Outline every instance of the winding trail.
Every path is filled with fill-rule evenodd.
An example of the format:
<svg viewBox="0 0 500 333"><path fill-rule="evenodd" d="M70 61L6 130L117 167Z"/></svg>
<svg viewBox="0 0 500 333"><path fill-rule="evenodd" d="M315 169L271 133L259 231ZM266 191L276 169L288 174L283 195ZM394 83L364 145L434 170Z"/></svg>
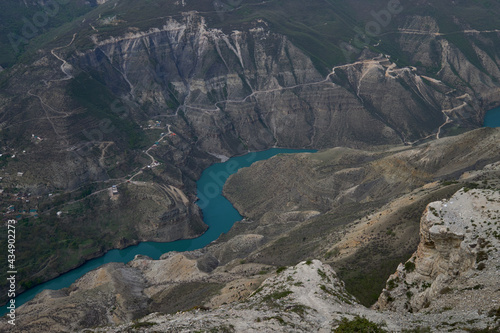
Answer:
<svg viewBox="0 0 500 333"><path fill-rule="evenodd" d="M302 87L318 85L330 83L335 87L338 87L335 83L331 81L331 77L336 75L336 70L348 68L360 65L367 65L368 67L367 71L363 73L357 85L356 96L362 101L360 93L362 82L365 77L374 66L389 59L384 58L376 58L372 59L363 60L352 63L337 66L331 69L333 70L326 76L326 78L320 81L299 84L291 86L255 91L242 99L234 100L229 99L227 100L217 102L214 104L215 108L211 109L185 104L178 107L175 114L169 116L177 116L178 112L181 108L185 111L189 109L196 110L209 114L221 111L220 105L231 103L237 104L244 103L253 97L255 97L261 94L269 94ZM411 145L434 136L439 139L443 127L452 122L453 122L447 113L467 105L465 102L463 105L449 110L442 110L442 111L446 118L445 122L439 126L436 134L432 134L413 142L408 142L404 136L401 137L402 142L407 145ZM387 67L385 75L395 79L404 73L414 71L414 68L405 67L396 69L397 65L394 63ZM418 92L427 103L432 106L433 104L425 95L421 89L423 85L422 78L433 81L436 83L442 83L441 81L426 77L415 75L417 79L416 84ZM147 153L149 156L149 148Z"/></svg>
<svg viewBox="0 0 500 333"><path fill-rule="evenodd" d="M60 67L61 71L67 76L63 79L51 80L48 82L56 82L69 80L75 78L71 74L66 71L72 69L72 67L67 61L56 54L55 51L61 49L71 46L74 41L76 37L77 33L74 33L72 39L69 44L68 44L64 46L58 47L51 50L51 54L63 63L61 65Z"/></svg>
<svg viewBox="0 0 500 333"><path fill-rule="evenodd" d="M219 111L218 104L227 103L236 103L236 104L245 102L249 99L257 95L262 94L266 94L284 91L302 87L309 86L318 85L326 83L330 83L334 86L338 86L331 81L331 76L336 74L334 70L341 68L346 68L354 66L360 64L370 62L375 60L366 60L364 61L360 61L355 63L338 66L334 67L330 73L328 74L326 78L320 81L306 83L294 85L293 86L281 87L272 89L255 91L249 95L242 99L238 100L228 100L222 101L215 103L217 110L214 111Z"/></svg>
<svg viewBox="0 0 500 333"><path fill-rule="evenodd" d="M331 71L325 78L318 81L298 84L284 87L279 87L271 89L253 91L247 96L241 99L229 99L222 101L216 102L213 109L190 105L186 103L191 92L188 85L188 92L183 104L178 106L176 113L165 117L174 117L179 115L179 111L195 110L210 114L216 113L221 111L221 106L231 103L236 104L245 103L250 99L258 96L262 94L272 94L304 87L326 84L330 84L334 87L340 87L332 81L332 76L337 75L336 71L340 69L345 69L360 65L368 65L367 71L362 74L358 82L356 95L360 98L360 93L363 80L373 66L389 59L383 57L371 59L363 60L348 64L341 65L333 67ZM48 81L51 82L65 81L75 78L71 73L72 66L64 59L58 55L56 51L71 46L75 40L77 33L74 33L71 41L67 45L55 48L51 50L51 54L60 61L62 62L60 68L65 77L61 79ZM56 127L48 111L64 114L63 118L69 116L69 112L58 111L43 102L42 98L30 92L27 94L38 98L45 112L47 120L51 123L52 127L59 138L63 139L63 137ZM151 152L156 146L156 143L143 152L151 159L151 164L142 167L127 179L128 176L123 178L124 181L131 181L146 169L156 166L157 162ZM223 40L227 46L237 57L243 67L241 53L237 38L232 40L234 44L227 38ZM437 32L433 32L403 29L389 33L414 34L441 36L445 34ZM397 65L393 64L386 69L386 75L396 78L406 71L412 70L408 68L396 69ZM448 113L458 108L465 106L466 102L462 106L449 110L442 111L446 118L445 122L439 127L435 136L439 139L443 127L452 122ZM101 157L98 161L104 166L105 154L111 143L107 142L101 142L101 144L107 144L102 150ZM498 33L500 30L485 31L469 30L464 30L463 33L477 34L478 33ZM160 137L157 142L163 141L165 137L172 135L171 125L168 125L167 133ZM120 71L124 78L128 83L132 92L134 88L124 73ZM432 105L425 97L419 87L417 87L426 102ZM316 129L313 125L314 134L311 143L312 144L316 135ZM427 139L435 134L431 134L425 138L421 139L415 142ZM217 52L221 54L218 43L216 43ZM414 144L408 142L403 137L402 140L405 144ZM89 24L94 31L99 31L91 24ZM222 60L227 68L227 63L221 55ZM100 43L106 43L105 40ZM389 75L394 73L395 76Z"/></svg>
<svg viewBox="0 0 500 333"><path fill-rule="evenodd" d="M364 60L349 64L341 65L334 67L330 73L326 77L326 78L320 81L299 84L291 86L275 88L271 89L254 91L250 94L242 99L234 100L229 99L227 100L216 102L214 105L216 109L207 109L194 106L186 105L181 106L185 108L189 108L206 112L216 112L220 111L219 105L225 103L232 103L237 104L246 102L249 99L255 96L262 94L266 94L284 91L298 88L308 86L320 85L322 84L329 83L335 87L338 87L335 83L330 80L332 76L336 75L336 70L356 66L362 64L371 64L380 63L383 59L371 59L367 60Z"/></svg>
<svg viewBox="0 0 500 333"><path fill-rule="evenodd" d="M446 36L460 33L469 34L495 33L500 33L500 30L497 29L493 30L484 30L482 31L473 29L465 30L460 30L452 32L446 33L438 32L434 32L422 30L412 29L407 29L399 28L398 30L394 31L387 32L382 34L380 34L380 36L392 34L403 34L424 35L437 37L440 36Z"/></svg>
<svg viewBox="0 0 500 333"><path fill-rule="evenodd" d="M238 104L245 103L250 99L261 95L277 93L304 87L309 87L319 85L328 84L334 87L340 87L332 81L332 77L337 75L336 70L345 69L361 65L367 65L368 69L361 76L357 85L357 95L360 97L361 86L365 77L374 65L388 60L384 58L379 59L375 58L337 66L333 67L330 73L323 79L318 78L319 81L298 84L290 86L280 87L270 89L253 91L247 96L241 99L229 99L214 103L214 109L205 108L197 106L192 106L184 103L178 107L174 115L168 116L179 116L179 110L185 111L190 109L208 113L221 112L220 106L230 104L228 103ZM53 107L45 103L43 99L29 90L28 95L38 99L46 116L39 119L46 119L51 125L53 130L57 137L68 145L68 141L58 129L53 119L64 118L71 116L69 112L57 110ZM75 40L78 33L74 33L70 42L66 45L54 48L50 51L53 56L61 62L60 69L64 76L63 78L49 81L47 82L56 82L67 81L73 79L72 70L72 66L67 61L57 54L57 51L71 46ZM143 171L156 165L157 161L151 153L158 144L154 144L143 152L152 162L148 165L142 166L138 171L129 176L118 179L108 179L102 183L112 183L119 185L128 182L132 182L135 177L143 173ZM412 144L429 138L435 136L436 140L440 138L442 130L445 126L451 123L450 113L468 105L464 102L463 104L454 108L441 111L445 116L445 122L439 126L436 134L432 134L426 137L412 143L402 140L406 144ZM446 34L414 30L404 29L392 33L442 36ZM240 61L241 65L244 66L238 42L234 40L235 46L228 40L224 40L229 48L237 57ZM114 142L100 142L101 154L99 159L99 163L104 166L106 152ZM396 64L391 64L386 71L386 75L394 73L396 78L409 69L405 68L398 69ZM490 33L500 33L500 30L483 31L471 30L465 30L461 33L471 34ZM159 143L172 134L171 125L167 125L167 131L155 142ZM132 93L134 88L123 72L119 71L129 85ZM93 192L88 196L92 196L110 190L106 188ZM218 44L216 44L217 51L226 67L228 67L226 62L222 56ZM313 124L313 135L311 139L311 145L313 144L316 134L316 128ZM418 85L417 88L428 104L432 105L424 96ZM186 102L191 92L188 85L188 93L185 100ZM90 26L94 31L98 31L91 23ZM274 136L276 137L276 126L274 126ZM435 80L431 78L423 77L428 80ZM183 196L183 201L188 200ZM416 73L416 78L420 78ZM59 116L53 116L54 113Z"/></svg>
<svg viewBox="0 0 500 333"><path fill-rule="evenodd" d="M463 104L459 106L455 107L451 109L446 110L442 110L442 111L446 118L446 120L438 129L438 131L436 135L436 139L439 139L440 137L441 131L443 127L450 123L452 123L452 121L449 116L449 113L462 108L468 105L466 102L463 102Z"/></svg>
<svg viewBox="0 0 500 333"><path fill-rule="evenodd" d="M114 185L120 185L125 183L132 182L134 177L144 172L142 171L156 163L156 159L148 152L152 149L157 145L155 144L145 151L145 154L150 157L152 161L151 164L143 167L137 172L128 178L126 177L114 179L109 179L96 183L111 183ZM86 199L87 198L109 190L109 187L105 187L107 188L101 189L91 193L83 198L68 202L65 204L72 204ZM102 166L104 163L104 156L105 152L114 142L105 141L99 142L101 145L106 143L106 147L102 150L101 155L99 162ZM166 137L173 133L171 130L171 125L168 125L168 132L162 136L160 138L157 142L160 142ZM180 192L184 195L182 191L170 185L168 185L174 188L169 190L173 191ZM134 182L133 183L137 185L145 185L148 183L142 182ZM183 202L186 200L185 196L181 198ZM47 210L48 211L57 208L55 207ZM79 190L77 189L71 192Z"/></svg>
<svg viewBox="0 0 500 333"><path fill-rule="evenodd" d="M114 142L110 141L106 141L108 142L101 142L99 149L101 149L101 155L99 159L99 162L100 166L104 168L105 164L105 157L107 150L110 146L114 144ZM105 145L104 147L102 146Z"/></svg>
<svg viewBox="0 0 500 333"><path fill-rule="evenodd" d="M157 144L155 143L145 151L144 152L151 160L151 164L148 165L141 168L138 172L134 174L129 178L126 180L129 182L133 180L133 178L134 178L140 174L142 174L145 169L154 167L158 163L156 160L149 152L156 147L157 147ZM167 133L163 134L158 140L158 144L166 137L167 137L174 133L171 130L171 126L169 123L167 126Z"/></svg>
<svg viewBox="0 0 500 333"><path fill-rule="evenodd" d="M43 119L46 119L51 125L53 129L53 130L60 140L61 140L66 144L64 145L68 145L69 143L65 137L57 130L56 126L52 120L52 118L65 118L70 116L68 112L60 111L55 110L54 108L49 105L45 103L41 97L32 93L30 89L27 95L35 97L39 100L43 110L44 110L46 117ZM66 115L63 116L53 117L50 116L48 110L46 109L49 109L54 112L58 113L62 113Z"/></svg>

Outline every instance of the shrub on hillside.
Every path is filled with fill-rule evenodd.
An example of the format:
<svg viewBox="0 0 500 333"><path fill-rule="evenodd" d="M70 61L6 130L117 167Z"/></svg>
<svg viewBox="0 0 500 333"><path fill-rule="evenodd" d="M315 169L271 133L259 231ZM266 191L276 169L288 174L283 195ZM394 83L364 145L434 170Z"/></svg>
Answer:
<svg viewBox="0 0 500 333"><path fill-rule="evenodd" d="M388 333L384 330L379 325L368 320L368 319L357 316L352 320L348 320L347 318L343 318L340 324L334 331L336 333Z"/></svg>

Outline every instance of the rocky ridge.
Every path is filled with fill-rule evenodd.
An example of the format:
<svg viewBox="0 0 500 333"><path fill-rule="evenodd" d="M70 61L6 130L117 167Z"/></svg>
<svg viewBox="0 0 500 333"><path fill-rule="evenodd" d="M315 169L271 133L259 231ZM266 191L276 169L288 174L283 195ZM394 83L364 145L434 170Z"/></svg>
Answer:
<svg viewBox="0 0 500 333"><path fill-rule="evenodd" d="M470 93L465 94L465 90L451 89L445 81L423 77L412 67L399 67L384 55L371 54L353 63L334 67L326 77L317 70L309 57L286 37L272 32L264 22L254 22L251 28L228 33L208 27L204 17L189 11L180 19L168 18L164 26L143 32L133 32L101 40L98 34L93 35L94 48L90 51L73 53L69 61L77 68L86 72L100 70L99 79L115 93L123 96L143 112L134 116L152 117L169 122L187 138L196 134L198 147L205 151L228 155L238 153L239 138L249 149L261 149L272 146L304 147L363 146L370 144L410 143L422 138L441 133L440 125L447 125L452 122L468 127L479 124L480 107ZM477 90L495 89L491 79L479 72L469 73L464 72L459 74L478 76ZM447 44L442 45L443 54L460 51ZM443 73L448 73L447 68L449 59L443 58Z"/></svg>
<svg viewBox="0 0 500 333"><path fill-rule="evenodd" d="M40 282L80 264L85 260L111 248L122 247L144 240L164 241L198 236L204 229L195 201L195 182L204 168L217 160L211 154L229 156L276 146L324 148L339 145L354 147L402 143L409 144L480 126L485 110L498 105L498 52L494 47L498 31L467 30L467 22L461 22L458 27L472 53L448 40L436 18L419 15L405 15L393 21L396 48L403 52L408 63L400 61L398 51L393 55L367 49L349 63L338 62L329 66L320 66L311 54L294 39L273 29L272 22L256 18L225 30L213 22L213 14L200 10L194 2L169 2L164 13L153 9L165 1L152 1L154 19L125 21L120 18L136 1L99 1L101 5L66 30L44 36L49 42L31 53L28 59L2 72L0 97L3 185L11 199L23 192L39 197L39 212L48 228L35 234L51 233L53 252L40 257L41 252L28 246L39 242L31 234L22 253L39 261L22 271L28 273L20 278L24 286ZM109 202L104 190L115 183L119 185L124 206L136 211L155 211L159 214L125 214L100 230L103 221L113 220L104 214ZM138 198L147 198L150 203L162 196L170 205L140 206ZM55 232L64 229L76 251L67 254L68 245L59 241L67 237ZM107 237L83 237L77 225L87 225L90 234ZM126 230L132 223L136 227L134 232L114 234L108 230ZM156 160L161 161L160 167L146 169ZM58 219L52 212L71 212ZM177 134L158 141L161 133ZM26 232L33 229L26 224L18 227ZM121 211L115 204L111 218ZM160 142L151 153L145 153L156 142ZM271 2L253 3L257 8ZM76 259L67 264L66 255ZM65 255L52 255L57 250ZM154 127L161 121L161 130ZM28 212L33 207L21 207Z"/></svg>
<svg viewBox="0 0 500 333"><path fill-rule="evenodd" d="M443 311L458 312L477 311L478 314L485 315L500 308L500 292L498 285L500 256L498 252L499 241L498 226L499 221L500 195L498 191L462 189L449 199L429 204L422 218L420 230L420 243L417 251L406 263L399 266L397 272L389 278L386 288L375 306L376 309L388 309L401 312L416 312L420 311L431 312Z"/></svg>
<svg viewBox="0 0 500 333"><path fill-rule="evenodd" d="M215 310L197 309L168 316L152 314L140 320L150 324L151 328L143 331L154 330L184 332L191 332L195 330L208 331L212 330L234 332L304 332L308 331L329 332L338 320L345 316L366 315L372 312L374 320L381 322L385 318L359 305L354 298L345 291L342 283L331 268L317 260L302 262L293 267L288 268L264 281L261 286L242 303L224 305ZM131 326L125 325L103 331L112 332L122 332ZM99 328L93 332L100 332ZM392 322L388 326L393 327Z"/></svg>
<svg viewBox="0 0 500 333"><path fill-rule="evenodd" d="M194 329L210 331L214 329L238 332L244 331L253 332L307 332L313 330L319 332L329 332L345 317L362 316L382 325L389 333L415 329L427 329L431 332L439 332L454 327L456 332L466 332L472 329L486 329L489 333L499 329L500 292L498 288L498 237L495 225L498 221L498 210L500 206L500 195L498 191L461 189L449 200L430 203L422 217L421 228L421 241L417 251L409 262L415 262L415 269L409 273L410 264L400 265L397 272L389 280L401 285L391 288L390 294L395 299L388 301L389 292L385 290L376 306L377 311L364 308L348 293L332 269L318 260L308 261L278 272L275 276L269 278L243 302L214 309L198 309L167 316L153 313L137 322L147 322L152 328L136 330L150 333L156 330L187 332ZM114 328L98 330L93 332L118 332L131 328L130 324ZM430 283L426 290L422 292L421 282ZM408 297L408 290L415 292L414 296ZM408 309L408 299L412 307ZM438 212L439 217L435 216L434 211Z"/></svg>
<svg viewBox="0 0 500 333"><path fill-rule="evenodd" d="M310 257L323 258L329 263L336 266L338 272L346 281L348 288L353 292L360 291L359 282L366 278L370 284L380 278L380 286L384 285L387 278L401 261L406 261L417 248L420 216L429 202L449 197L467 183L482 183L487 177L493 186L497 186L498 170L468 172L498 160L498 129L481 129L458 136L447 138L413 147L392 147L387 149L367 151L339 148L322 151L315 154L298 154L291 156L277 156L269 160L256 163L251 167L243 169L230 177L224 189L224 193L247 219L247 223L237 223L228 237L238 232L266 235L266 244L249 256L251 260L274 265L292 265L296 259L304 260ZM364 299L360 294L355 295L366 304L373 304L379 293ZM305 219L300 216L308 211L317 213L311 214ZM382 271L386 272L384 278L375 276ZM354 274L355 270L373 268ZM456 182L465 171L466 176Z"/></svg>
<svg viewBox="0 0 500 333"><path fill-rule="evenodd" d="M159 261L139 256L128 264L108 264L87 274L69 288L61 291L46 291L19 309L18 327L23 332L67 332L80 329L84 332L135 332L211 330L306 332L312 327L319 332L329 332L345 317L363 316L384 326L387 331L392 332L418 328L438 332L453 326L457 332L464 332L468 329L498 329L498 312L500 295L498 289L498 232L496 226L500 204L499 190L462 188L449 199L429 204L421 219L421 237L418 249L408 262L399 266L397 272L391 276L374 309L365 308L345 290L344 284L337 276L330 266L317 260L310 260L272 272L266 265L233 261L223 266L211 265L205 250L182 253L167 253ZM220 255L230 249L247 253L263 240L261 235L246 235L233 239L231 244L217 243L208 247L211 258L217 262ZM500 163L485 167L486 172L499 172ZM192 292L204 294L205 298L193 298Z"/></svg>

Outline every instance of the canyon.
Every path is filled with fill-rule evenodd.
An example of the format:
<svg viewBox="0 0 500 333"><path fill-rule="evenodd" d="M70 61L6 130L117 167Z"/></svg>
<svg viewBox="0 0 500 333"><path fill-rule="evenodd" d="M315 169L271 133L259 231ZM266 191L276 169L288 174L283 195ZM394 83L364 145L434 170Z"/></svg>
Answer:
<svg viewBox="0 0 500 333"><path fill-rule="evenodd" d="M364 1L360 8L355 1L313 1L306 5L297 0L281 7L279 1L248 1L231 8L216 9L210 1L152 1L146 5L140 2L111 0L88 3L71 2L82 16L76 20L64 13L65 25L52 21L12 60L0 62L0 128L3 213L18 220L23 241L19 245L19 292L52 278L114 248L123 248L144 241L168 241L197 237L207 229L196 202L196 182L205 168L223 158L274 147L322 149L317 155L279 156L238 172L225 186L225 193L245 219L208 248L185 254L165 254L169 267L178 259L189 278L165 277L172 289L158 288L136 265L141 259L145 269L161 269L144 257L128 265L114 264L90 273L88 293L104 293L99 306L119 309L105 316L89 313L91 307L77 291L45 292L43 300L58 308L70 293L85 305L77 315L68 308L66 325L78 329L104 324L121 324L154 311L172 312L205 302L231 283L236 283L243 296L222 296L211 302L213 309L225 297L232 301L245 297L278 267L318 258L325 263L314 262L314 267L335 275L322 265L332 265L348 291L365 306L375 303L395 311L404 306L398 301L388 306L380 294L387 277L417 249L420 214L430 202L445 199L472 183L483 188L481 176L495 174L483 168L497 161L499 137L495 129L480 129L486 111L500 105L498 32L495 28L496 3L487 9L466 1L455 4L401 2L404 11L394 16L377 36L370 36L362 49L353 42L362 27L374 17L369 13L387 7L385 3ZM202 290L200 298L165 309L165 301L186 290ZM418 296L406 306L417 312L436 293L417 295L417 290L403 289ZM347 44L355 60L342 57ZM37 10L39 3L27 1L22 6ZM460 178L464 172L481 172L470 179ZM37 320L52 328L54 318ZM489 176L487 186L496 187L494 178ZM109 191L115 184L118 196Z"/></svg>
<svg viewBox="0 0 500 333"><path fill-rule="evenodd" d="M57 291L45 291L19 309L20 325L28 332L85 330L95 326L106 326L90 331L101 332L117 332L129 328L148 328L137 324L142 321L151 323L151 329L180 330L230 328L246 327L286 332L289 326L315 325L319 331L333 328L343 317L364 316L377 323L385 322L390 331L420 327L438 328L445 325L474 328L495 327L495 317L486 315L495 311L496 279L499 167L497 148L499 130L485 128L454 137L435 141L424 147L410 148L403 146L372 152L336 148L313 154L308 153L278 156L241 170L230 178L225 190L229 194L235 188L245 183L244 178L253 179L253 185L246 184L247 201L228 196L241 205L246 219L235 224L231 231L203 249L183 253L169 252L156 261L142 255L127 264L112 263L88 273L69 288ZM254 177L255 172L275 176L277 168L284 168L309 177L297 180L302 184L302 193L299 197L289 190L295 183L278 184L268 190L278 202L272 203L273 210L253 204L252 194L262 190L261 184L270 184L266 177ZM388 261L401 260L396 273L390 277L373 310L366 307L366 294L354 295L361 289L376 290L376 285L367 286L347 273L355 272L372 280L383 267L375 257ZM352 178L337 177L354 171L347 163L355 163L365 176ZM355 188L366 187L366 182L373 184L363 197L356 196ZM471 307L479 311L467 311L467 321L463 317L468 305L461 302L465 294L472 303ZM413 175L411 183L401 168L422 171ZM335 200L327 205L316 205L321 195ZM456 167L449 171L458 180L448 181L450 174L443 172L450 164ZM355 183L334 186L328 185L334 179ZM380 191L388 187L396 189L383 198ZM455 147L462 147L471 154L459 154ZM431 176L430 170L444 178L440 181ZM470 169L479 159L484 167ZM386 168L385 172L369 172L382 166ZM347 222L350 218L357 212L360 218ZM285 316L287 308L298 309ZM285 290L288 295L278 297Z"/></svg>

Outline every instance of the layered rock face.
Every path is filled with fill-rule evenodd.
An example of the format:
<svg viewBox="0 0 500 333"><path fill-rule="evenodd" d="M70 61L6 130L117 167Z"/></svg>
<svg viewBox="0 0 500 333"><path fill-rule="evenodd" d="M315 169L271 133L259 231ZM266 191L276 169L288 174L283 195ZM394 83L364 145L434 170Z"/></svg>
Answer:
<svg viewBox="0 0 500 333"><path fill-rule="evenodd" d="M179 134L168 148L163 147L154 154L169 162L171 168L162 176L170 184L194 188L192 181L211 160L204 152L230 155L277 146L322 148L337 146L359 147L374 144L411 143L423 138L441 136L455 124L467 128L481 126L485 109L497 105L500 74L495 56L479 47L490 44L489 36L494 33L466 32L472 42L477 38L484 44L472 44L479 62L473 62L441 34L434 17L408 16L401 24L397 46L411 57L411 62L442 69L431 76L414 67L400 67L388 56L366 52L356 62L327 69L326 73L316 67L309 56L284 36L273 32L267 22L258 20L230 33L209 27L202 15L190 11L174 18L166 18L163 25L146 29L131 27L112 37L95 29L82 36L78 33L64 45L45 51L29 66L13 68L10 89L0 96L5 116L1 126L28 137L35 133L45 139L39 148L50 162L37 161L41 171L33 177L31 190L48 191L47 187L73 191L84 184L109 180L107 172L118 164L123 168L139 162L139 150L127 156L119 153L125 149L129 127L137 123L144 127L148 121L160 121ZM100 87L82 99L97 99L99 116L89 111L74 94L91 85ZM112 123L115 129L111 134L102 129L101 118L112 117L104 111L111 105L114 113L129 124ZM99 100L98 92L108 89L113 96ZM13 99L11 95L18 92L25 95L20 101ZM66 59L73 66L62 66L59 58ZM35 158L26 157L24 163L35 163ZM25 118L42 120L36 123L27 122ZM82 44L89 50L80 50L76 45ZM107 157L99 162L99 154ZM93 79L82 80L87 75Z"/></svg>
<svg viewBox="0 0 500 333"><path fill-rule="evenodd" d="M261 149L272 146L309 147L353 146L402 142L408 143L436 133L447 117L467 127L477 125L481 120L475 116L482 111L472 95L464 95L465 90L451 89L446 83L420 75L413 67L399 68L385 56L373 55L352 64L335 67L326 77L319 72L310 59L284 36L272 33L265 22L254 22L252 28L227 34L220 30L208 28L203 17L193 13L185 13L183 19L168 19L163 27L101 40L96 36L94 50L73 55L71 61L75 67L85 71L101 71L98 77L117 94L127 99L142 110L135 117L151 117L172 124L175 129L187 137L196 137L197 146L203 150L228 155L242 152L242 148ZM481 77L480 73L472 72L466 74ZM442 51L452 52L450 46ZM489 89L478 85L477 89Z"/></svg>
<svg viewBox="0 0 500 333"><path fill-rule="evenodd" d="M500 74L497 57L492 55L491 50L493 45L489 38L497 38L498 31L483 31L467 28L467 24L463 24L464 42L474 52L465 52L462 44L462 51L448 38L452 34L440 32L440 27L443 23L430 16L410 16L403 19L398 29L400 34L395 41L408 56L413 64L421 64L429 68L434 68L434 72L422 77L431 82L436 82L430 76L437 77L442 81L458 87L464 92L464 103L471 97L487 106L497 105L499 88L495 78ZM464 105L460 103L449 108L445 113L454 117L464 114ZM464 87L464 78L471 86Z"/></svg>
<svg viewBox="0 0 500 333"><path fill-rule="evenodd" d="M417 312L425 308L432 312L444 309L459 311L473 310L484 314L497 309L500 304L500 294L498 288L498 265L500 258L498 251L499 242L498 225L499 221L500 195L498 191L462 189L450 199L429 204L422 218L420 232L420 243L417 251L408 262L399 266L397 272L389 278L386 288L374 308L405 312Z"/></svg>
<svg viewBox="0 0 500 333"><path fill-rule="evenodd" d="M416 142L424 138L440 137L455 124L469 129L480 125L485 108L499 104L498 82L500 78L496 50L483 47L495 42L497 32L466 31L476 58L466 55L441 35L435 18L408 15L397 31L397 45L413 62L441 69L432 75L419 68L405 66L397 59L366 50L352 63L325 69L313 62L305 49L298 48L289 38L274 32L271 24L262 20L253 20L244 25L222 31L207 23L201 13L189 12L170 17L163 16L150 25L128 26L111 14L106 19L96 14L91 24L87 21L53 45L33 53L33 62L20 64L2 73L6 83L0 94L2 147L18 158L7 161L3 185L42 197L40 214L48 218L53 202L49 195L56 192L55 204L73 202L92 193L88 206L106 208L108 198L99 191L117 182L132 195L123 205L149 212L136 220L122 219L137 226L132 235L121 235L94 246L94 250L87 258L113 247L125 246L141 240L167 241L199 235L205 229L195 204L195 182L204 168L216 160L209 153L229 156L274 146L323 148L341 145L352 147ZM152 162L143 149L158 139L158 134L147 125L157 121L163 124L159 132L172 130L177 136L166 139L152 154L164 163L162 167L144 173L137 183L126 183L135 172ZM60 272L62 257L53 260L49 255L36 267L29 267L29 275L43 280ZM73 221L63 216L64 232L73 237L75 233ZM141 198L151 202L162 196L169 204L160 203L151 208L142 206ZM82 224L95 231L101 222L88 217ZM119 32L112 36L107 33L111 26L119 26ZM97 1L105 7L113 14L114 4ZM12 177L20 170L26 174L23 179ZM38 272L38 267L45 267L52 275ZM55 242L58 250L65 251L61 243ZM354 189L354 198L364 191ZM108 221L99 211L94 215ZM147 195L143 195L143 187L149 187ZM175 4L184 9L185 1ZM164 185L162 190L153 183Z"/></svg>

